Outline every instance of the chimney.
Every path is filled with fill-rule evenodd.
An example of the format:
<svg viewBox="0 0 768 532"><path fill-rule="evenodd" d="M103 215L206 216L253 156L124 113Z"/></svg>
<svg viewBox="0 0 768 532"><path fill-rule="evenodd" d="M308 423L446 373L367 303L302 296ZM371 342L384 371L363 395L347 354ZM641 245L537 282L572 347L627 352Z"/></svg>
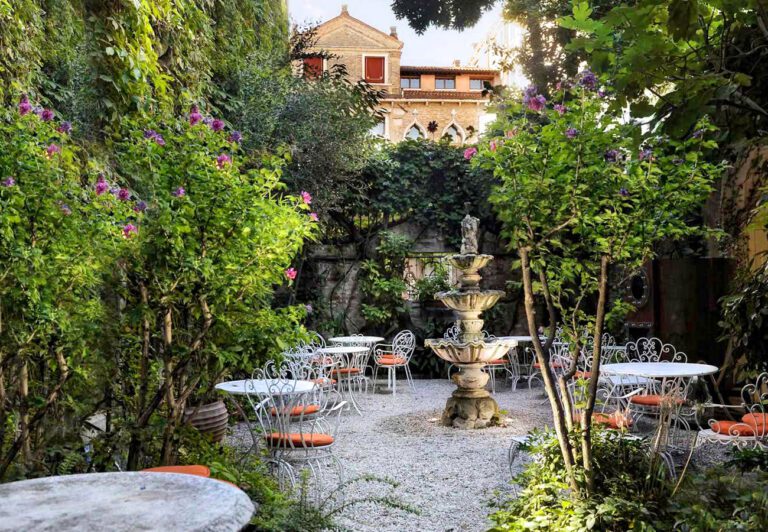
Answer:
<svg viewBox="0 0 768 532"><path fill-rule="evenodd" d="M395 26L391 26L390 29L390 36L396 38L397 40L398 36L397 31L397 27Z"/></svg>
<svg viewBox="0 0 768 532"><path fill-rule="evenodd" d="M454 59L452 63L453 67L460 67L461 65L461 61L457 59Z"/></svg>
<svg viewBox="0 0 768 532"><path fill-rule="evenodd" d="M341 14L349 14L348 9L348 4L342 4L341 7Z"/></svg>

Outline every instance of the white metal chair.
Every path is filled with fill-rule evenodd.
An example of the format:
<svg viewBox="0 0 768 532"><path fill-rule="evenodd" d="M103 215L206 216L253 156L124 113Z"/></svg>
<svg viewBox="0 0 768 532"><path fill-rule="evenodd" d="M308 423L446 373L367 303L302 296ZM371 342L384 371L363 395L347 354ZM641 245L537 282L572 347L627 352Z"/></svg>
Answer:
<svg viewBox="0 0 768 532"><path fill-rule="evenodd" d="M386 368L388 375L387 379L388 385L388 389L392 390L393 396L396 392L396 373L398 368L403 368L406 376L407 381L411 389L415 390L412 377L409 366L410 360L415 350L416 338L414 333L408 330L403 330L396 334L391 344L376 344L373 349L374 362L373 381L375 385L377 374L379 368Z"/></svg>

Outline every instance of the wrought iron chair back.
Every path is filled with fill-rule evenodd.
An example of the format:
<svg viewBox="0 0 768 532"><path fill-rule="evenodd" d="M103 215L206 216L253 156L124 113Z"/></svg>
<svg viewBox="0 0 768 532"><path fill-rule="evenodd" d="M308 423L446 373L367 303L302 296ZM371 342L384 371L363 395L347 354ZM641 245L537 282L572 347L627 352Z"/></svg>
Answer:
<svg viewBox="0 0 768 532"><path fill-rule="evenodd" d="M666 343L655 337L644 337L632 342L628 342L625 347L625 362L687 362L687 355L683 352L677 350L672 344Z"/></svg>

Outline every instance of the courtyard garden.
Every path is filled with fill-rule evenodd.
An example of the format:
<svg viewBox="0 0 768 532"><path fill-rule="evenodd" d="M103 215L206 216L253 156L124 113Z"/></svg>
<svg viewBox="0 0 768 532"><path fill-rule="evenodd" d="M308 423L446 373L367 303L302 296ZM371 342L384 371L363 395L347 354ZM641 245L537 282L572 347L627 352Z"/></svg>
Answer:
<svg viewBox="0 0 768 532"><path fill-rule="evenodd" d="M290 27L286 4L279 0L0 0L0 530L510 531L515 530L762 531L768 529L768 127L768 2L699 0L575 1L504 0L392 2L392 11L415 30L470 28L494 6L525 29L522 44L500 58L503 68L522 68L527 87L484 87L494 119L468 143L436 133L450 124L429 124L425 138L388 142L376 134L384 92L321 53L329 68L306 77L296 67L316 55L314 27Z"/></svg>

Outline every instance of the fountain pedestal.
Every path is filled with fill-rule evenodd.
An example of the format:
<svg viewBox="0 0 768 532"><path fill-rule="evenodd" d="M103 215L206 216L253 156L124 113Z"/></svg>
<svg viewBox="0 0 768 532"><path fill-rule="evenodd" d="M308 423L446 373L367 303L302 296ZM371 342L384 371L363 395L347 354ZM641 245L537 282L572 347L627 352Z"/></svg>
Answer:
<svg viewBox="0 0 768 532"><path fill-rule="evenodd" d="M426 340L424 345L430 348L441 358L457 366L460 370L451 377L457 388L447 402L441 418L442 425L465 429L475 429L500 424L498 405L485 388L490 376L483 369L488 362L504 357L509 350L517 344L514 340L490 338L485 339L482 331L483 323L480 314L493 306L505 293L497 290L480 290L479 285L481 278L478 272L494 257L477 253L477 219L467 216L462 223L462 253L448 258L451 265L462 273L460 280L460 289L436 294L436 298L454 311L459 332L456 337Z"/></svg>

